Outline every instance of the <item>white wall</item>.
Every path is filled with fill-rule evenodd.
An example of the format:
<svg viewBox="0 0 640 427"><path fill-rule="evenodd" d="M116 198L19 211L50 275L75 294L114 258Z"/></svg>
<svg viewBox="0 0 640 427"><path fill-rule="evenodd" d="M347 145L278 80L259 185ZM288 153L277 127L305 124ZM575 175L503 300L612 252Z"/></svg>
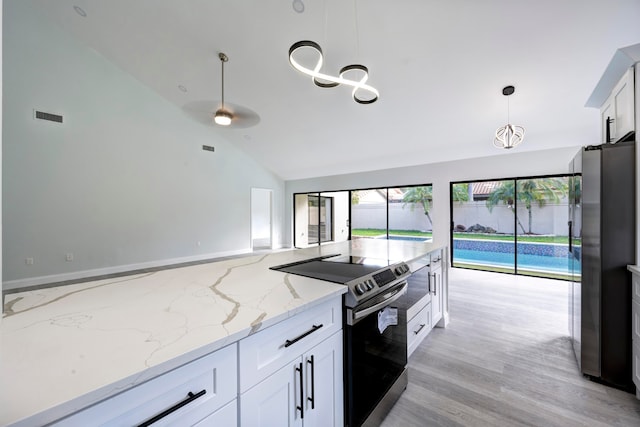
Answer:
<svg viewBox="0 0 640 427"><path fill-rule="evenodd" d="M2 242L2 189L2 153L3 149L2 136L2 102L0 102L0 242ZM3 99L2 72L3 68L2 64L3 26L3 0L0 0L0 99ZM0 262L0 321L1 321L4 305L4 300L2 291L3 289L2 281L3 275L2 263ZM0 243L0 260L2 259L2 246Z"/></svg>
<svg viewBox="0 0 640 427"><path fill-rule="evenodd" d="M408 230L431 231L432 225L427 217L421 204L411 203L392 203L388 205L389 223L389 230ZM355 228L363 228L386 229L387 225L387 202L376 204L357 204L352 207L352 222Z"/></svg>
<svg viewBox="0 0 640 427"><path fill-rule="evenodd" d="M255 187L274 188L274 241L278 247L282 241L284 183L225 140L221 130L195 122L172 104L45 19L20 0L5 1L4 49L3 170L3 268L5 289L103 273L250 251L250 188ZM32 119L35 108L65 116L61 124ZM215 152L203 151L202 144L215 146ZM26 265L25 258L33 258L34 265ZM65 261L66 254L73 254L73 261Z"/></svg>
<svg viewBox="0 0 640 427"><path fill-rule="evenodd" d="M490 213L485 201L454 203L453 214L454 225L462 224L466 227L476 224L491 227L501 233L513 233L514 223L514 215L512 209L502 204L496 205ZM531 230L533 234L568 235L568 201L559 203L548 203L541 207L537 205L532 206L532 225ZM527 209L519 204L518 211L518 218L527 233L529 230L529 218ZM516 232L521 235L522 231L519 225ZM580 227L579 222L576 227Z"/></svg>
<svg viewBox="0 0 640 427"><path fill-rule="evenodd" d="M567 173L569 162L578 151L579 147L531 152L516 152L512 154L502 154L490 157L421 165L360 173L330 176L311 179L286 181L286 200L291 200L291 195L296 192L330 191L391 186L400 186L429 183L433 183L433 208L431 214L433 221L433 236L435 244L448 244L450 225L449 186L450 182L483 179L494 179L510 177L519 177ZM291 224L292 206L286 206L286 224ZM288 227L285 241L291 242L291 226ZM489 135L483 143L491 144L491 139Z"/></svg>

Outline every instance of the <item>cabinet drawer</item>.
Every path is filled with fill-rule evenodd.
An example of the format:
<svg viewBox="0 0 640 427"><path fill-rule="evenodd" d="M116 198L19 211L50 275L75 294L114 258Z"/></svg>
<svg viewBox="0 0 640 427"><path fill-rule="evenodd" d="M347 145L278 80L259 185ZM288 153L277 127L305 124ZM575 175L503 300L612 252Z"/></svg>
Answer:
<svg viewBox="0 0 640 427"><path fill-rule="evenodd" d="M432 316L431 311L431 304L427 304L423 309L419 311L417 315L410 320L407 325L407 352L408 358L414 352L417 347L424 339L428 335L432 328L431 319Z"/></svg>
<svg viewBox="0 0 640 427"><path fill-rule="evenodd" d="M632 300L634 300L640 303L640 275L633 273L632 274Z"/></svg>
<svg viewBox="0 0 640 427"><path fill-rule="evenodd" d="M636 343L640 344L640 302L633 300L632 303L632 338Z"/></svg>
<svg viewBox="0 0 640 427"><path fill-rule="evenodd" d="M182 402L187 403L153 423L154 427L179 423L183 425L192 425L203 419L237 397L237 346L234 344L210 354L128 390L52 424L58 427L99 425L120 426L138 425L145 422Z"/></svg>
<svg viewBox="0 0 640 427"><path fill-rule="evenodd" d="M302 312L290 318L256 333L239 341L240 385L240 392L242 393L272 374L303 353L338 331L342 329L342 297L337 297L327 302Z"/></svg>
<svg viewBox="0 0 640 427"><path fill-rule="evenodd" d="M193 426L196 427L232 427L238 425L238 416L237 399L236 399L226 405Z"/></svg>

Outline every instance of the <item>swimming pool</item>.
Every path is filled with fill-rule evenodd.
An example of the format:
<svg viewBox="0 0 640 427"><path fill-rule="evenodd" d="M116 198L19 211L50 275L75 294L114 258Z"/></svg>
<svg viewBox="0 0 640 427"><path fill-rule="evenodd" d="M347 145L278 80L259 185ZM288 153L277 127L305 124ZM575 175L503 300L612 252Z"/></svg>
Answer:
<svg viewBox="0 0 640 427"><path fill-rule="evenodd" d="M453 264L471 264L481 266L492 266L513 269L515 264L514 243L501 242L498 248L492 241L482 242L477 240L471 245L467 242L458 242L458 239L454 239L453 250ZM569 274L571 267L566 245L534 243L536 244L518 243L518 269L523 270L536 271L548 273ZM580 261L575 261L574 268L579 271L580 267ZM470 245L474 249L467 249ZM507 246L511 250L504 250Z"/></svg>

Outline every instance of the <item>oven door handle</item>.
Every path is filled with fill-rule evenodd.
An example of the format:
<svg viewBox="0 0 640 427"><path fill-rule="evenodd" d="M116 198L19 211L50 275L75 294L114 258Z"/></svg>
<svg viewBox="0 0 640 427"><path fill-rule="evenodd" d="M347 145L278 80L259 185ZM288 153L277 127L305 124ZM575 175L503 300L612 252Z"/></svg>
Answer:
<svg viewBox="0 0 640 427"><path fill-rule="evenodd" d="M408 287L408 282L403 282L402 286L397 287L392 290L384 295L382 301L370 307L365 308L361 310L353 312L353 316L349 320L348 324L352 325L364 317L383 308L397 300L405 294Z"/></svg>

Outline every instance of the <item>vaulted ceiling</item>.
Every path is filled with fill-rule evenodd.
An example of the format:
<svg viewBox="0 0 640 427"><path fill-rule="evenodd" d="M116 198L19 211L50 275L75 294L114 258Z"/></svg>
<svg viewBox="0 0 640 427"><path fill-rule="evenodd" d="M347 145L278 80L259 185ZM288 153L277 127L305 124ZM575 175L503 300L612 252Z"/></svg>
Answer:
<svg viewBox="0 0 640 427"><path fill-rule="evenodd" d="M236 145L284 179L294 179L503 154L492 146L493 134L507 119L507 99L502 94L502 87L513 84L517 90L509 99L511 123L526 126L525 140L518 152L598 143L599 128L597 110L583 107L616 49L640 42L640 2L636 0L324 0L33 0L45 14L96 51L171 102L184 114ZM324 51L323 71L336 75L345 64L364 64L369 70L369 83L380 91L379 101L369 105L355 104L347 87L321 88L289 65L288 48L299 40L314 40ZM256 112L258 124L222 128L211 123L210 114L219 106L221 91L219 51L230 57L225 66L225 102Z"/></svg>

